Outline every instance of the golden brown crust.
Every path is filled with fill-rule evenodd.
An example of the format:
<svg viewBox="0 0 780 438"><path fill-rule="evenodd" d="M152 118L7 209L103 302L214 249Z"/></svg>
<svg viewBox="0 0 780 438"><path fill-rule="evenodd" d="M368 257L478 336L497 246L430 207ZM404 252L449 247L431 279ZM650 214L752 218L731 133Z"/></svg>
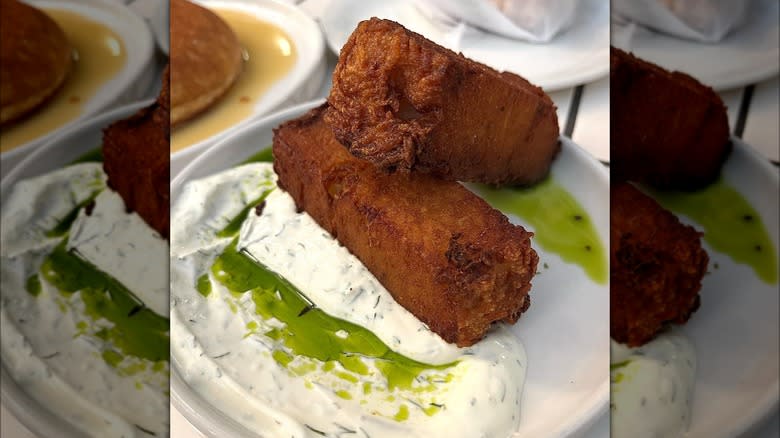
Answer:
<svg viewBox="0 0 780 438"><path fill-rule="evenodd" d="M386 170L419 171L454 180L507 184L530 184L545 176L558 148L558 123L554 104L541 89L510 73L500 73L435 44L395 22L373 18L360 23L342 49L333 77L333 86L328 100L330 108L324 117L337 137L357 157L366 159Z"/></svg>
<svg viewBox="0 0 780 438"><path fill-rule="evenodd" d="M483 337L493 322L502 321L514 323L530 304L528 295L538 258L530 243L531 233L510 223L506 217L458 183L441 180L422 174L387 174L366 161L354 158L334 137L332 131L322 120L323 106L300 118L286 123L275 130L273 150L280 187L290 193L299 208L304 210L362 261L390 292L397 301L447 341L462 346L472 345Z"/></svg>
<svg viewBox="0 0 780 438"><path fill-rule="evenodd" d="M104 130L103 145L104 170L108 176L108 185L122 197L128 211L135 211L154 229L167 239L169 235L169 224L170 204L169 200L170 128L170 118L167 108L167 96L164 91L155 103L126 119L115 122ZM163 90L167 90L168 74L167 67L163 79Z"/></svg>
<svg viewBox="0 0 780 438"><path fill-rule="evenodd" d="M664 209L653 200L628 183L616 183L611 189L610 320L611 338L634 347L652 340L667 323L683 324L699 306L699 293L702 278L707 268L708 256L700 242L701 234L691 227L681 224L676 216Z"/></svg>
<svg viewBox="0 0 780 438"><path fill-rule="evenodd" d="M64 82L71 68L72 50L64 31L53 20L40 10L15 0L0 0L0 124L6 124L27 114L38 107L56 92Z"/></svg>
<svg viewBox="0 0 780 438"><path fill-rule="evenodd" d="M174 126L193 117L209 107L226 93L238 77L242 69L242 49L232 29L214 13L205 8L186 0L170 0L170 43L171 87L170 91L171 103L171 124Z"/></svg>
<svg viewBox="0 0 780 438"><path fill-rule="evenodd" d="M717 93L684 73L670 72L613 47L611 53L610 97L611 103L611 169L613 179L617 181L627 180L644 182L661 189L696 189L711 183L718 175L721 167L731 148L726 108Z"/></svg>

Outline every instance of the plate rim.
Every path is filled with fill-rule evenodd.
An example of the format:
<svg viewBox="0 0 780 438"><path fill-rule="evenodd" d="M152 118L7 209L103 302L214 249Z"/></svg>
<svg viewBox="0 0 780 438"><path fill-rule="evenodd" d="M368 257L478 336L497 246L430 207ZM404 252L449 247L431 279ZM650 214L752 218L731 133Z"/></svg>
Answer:
<svg viewBox="0 0 780 438"><path fill-rule="evenodd" d="M598 53L603 49L603 62L591 64L586 68L581 68L584 72L576 76L571 76L555 80L551 80L546 84L542 84L537 81L532 84L540 87L547 93L564 90L575 86L588 84L609 75L609 54L608 43L605 47L599 48ZM328 51L333 54L339 57L340 49L336 51L336 46L339 42L327 31L327 27L321 19L323 32ZM578 0L584 2L588 2L591 4L582 4L579 8L594 7L600 7L602 0ZM567 29L545 45L554 45L556 40L572 29ZM511 41L513 40L502 36L479 30L493 38L499 38ZM610 27L608 6L605 20L603 26ZM518 44L533 45L538 45L540 44L521 40L517 40ZM417 15L430 23L432 21L417 11ZM463 49L458 48L457 53ZM522 76L522 73L515 73ZM485 64L483 61L478 62Z"/></svg>

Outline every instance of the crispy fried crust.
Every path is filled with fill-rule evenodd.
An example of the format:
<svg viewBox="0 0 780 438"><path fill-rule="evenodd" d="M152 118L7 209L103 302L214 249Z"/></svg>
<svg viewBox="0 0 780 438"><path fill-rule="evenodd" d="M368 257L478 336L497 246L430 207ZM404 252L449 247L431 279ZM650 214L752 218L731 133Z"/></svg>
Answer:
<svg viewBox="0 0 780 438"><path fill-rule="evenodd" d="M553 102L541 89L510 73L500 73L435 44L395 22L373 18L360 23L342 49L333 77L333 86L328 100L330 107L325 116L336 136L357 157L366 159L386 170L418 171L431 173L446 179L501 184L530 184L546 176L552 159L559 149L557 116Z"/></svg>
<svg viewBox="0 0 780 438"><path fill-rule="evenodd" d="M681 224L676 216L664 209L660 205L628 183L617 183L611 187L611 278L611 293L610 310L612 338L630 346L639 346L653 339L666 323L684 324L700 304L699 293L702 278L707 268L708 256L700 243L701 234L691 227Z"/></svg>
<svg viewBox="0 0 780 438"><path fill-rule="evenodd" d="M169 74L166 67L163 82L163 90L157 102L126 119L115 122L104 130L103 146L104 169L108 177L108 185L120 194L123 199L128 211L135 211L154 229L167 239L169 235L169 161L170 146L169 141L170 127L167 97Z"/></svg>
<svg viewBox="0 0 780 438"><path fill-rule="evenodd" d="M617 181L627 180L644 182L662 189L695 189L709 184L718 176L721 166L731 149L726 109L720 97L710 88L703 85L688 75L678 72L670 72L613 47L611 53L610 97L611 105L611 162L612 178Z"/></svg>
<svg viewBox="0 0 780 438"><path fill-rule="evenodd" d="M72 49L66 35L56 22L43 12L17 0L0 0L0 124L6 124L27 114L42 104L57 91L64 82L71 68Z"/></svg>
<svg viewBox="0 0 780 438"><path fill-rule="evenodd" d="M362 261L390 292L397 301L447 341L462 346L472 345L483 337L493 322L502 320L513 324L531 303L528 295L538 258L530 243L531 233L510 223L506 217L459 184L420 174L385 174L368 162L352 157L334 137L332 131L322 120L323 106L298 119L285 123L274 131L273 151L280 187L290 193L299 208L303 209Z"/></svg>

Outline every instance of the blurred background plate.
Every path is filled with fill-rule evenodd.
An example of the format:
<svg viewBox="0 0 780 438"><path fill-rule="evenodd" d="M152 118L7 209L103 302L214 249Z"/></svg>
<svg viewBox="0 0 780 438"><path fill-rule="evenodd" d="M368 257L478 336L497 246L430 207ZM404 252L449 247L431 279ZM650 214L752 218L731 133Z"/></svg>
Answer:
<svg viewBox="0 0 780 438"><path fill-rule="evenodd" d="M119 2L112 0L28 0L27 3L38 8L49 9L60 9L73 12L103 24L114 31L121 39L124 44L126 55L125 63L121 70L110 80L103 85L84 105L82 114L75 119L48 133L43 133L35 139L4 153L0 157L0 172L4 176L18 163L35 149L51 140L59 133L79 123L89 117L116 106L136 100L146 95L151 87L157 83L157 77L153 65L155 47L152 34L145 21L130 9Z"/></svg>
<svg viewBox="0 0 780 438"><path fill-rule="evenodd" d="M578 11L570 28L545 45L506 38L470 27L432 18L429 13L423 13L412 0L349 0L341 1L319 0L308 0L300 6L319 18L331 50L337 54L359 22L374 16L399 22L406 27L448 48L501 71L508 71L518 74L549 92L592 81L607 74L609 70L609 2L600 0L581 0Z"/></svg>
<svg viewBox="0 0 780 438"><path fill-rule="evenodd" d="M701 241L709 256L709 273L702 279L701 306L680 330L693 342L697 355L698 368L693 394L693 409L690 428L686 436L690 438L737 437L760 426L771 415L777 413L778 403L780 338L778 284L762 281L748 265L737 263L727 255L713 250L707 241ZM722 170L722 179L742 195L759 214L773 244L777 263L780 229L780 213L778 201L779 179L778 169L740 140L732 137L734 149ZM702 226L680 214L681 221L702 231Z"/></svg>
<svg viewBox="0 0 780 438"><path fill-rule="evenodd" d="M633 52L637 56L668 69L681 71L689 74L703 83L717 90L724 90L754 83L777 75L780 64L780 53L778 49L780 23L778 19L778 0L754 0L752 7L748 8L745 22L719 42L712 44L695 42L656 32L643 27L616 20L613 24L613 35L612 44L622 49Z"/></svg>

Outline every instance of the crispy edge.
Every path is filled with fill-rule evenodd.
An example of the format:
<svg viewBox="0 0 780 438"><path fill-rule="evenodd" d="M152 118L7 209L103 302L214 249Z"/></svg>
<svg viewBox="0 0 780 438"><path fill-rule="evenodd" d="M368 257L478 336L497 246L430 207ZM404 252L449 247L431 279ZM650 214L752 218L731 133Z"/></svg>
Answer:
<svg viewBox="0 0 780 438"><path fill-rule="evenodd" d="M170 200L169 186L170 166L170 119L168 109L168 85L169 75L167 66L163 76L163 90L155 103L148 107L142 109L130 117L113 123L104 129L103 140L104 169L108 177L108 185L122 197L128 211L136 211L144 221L167 240L169 236Z"/></svg>
<svg viewBox="0 0 780 438"><path fill-rule="evenodd" d="M628 183L615 183L611 189L611 232L610 255L611 271L610 330L612 339L633 346L638 346L650 341L669 323L684 324L699 306L701 281L706 271L709 258L700 241L701 234L692 227L683 224L671 213L660 206L657 202Z"/></svg>

